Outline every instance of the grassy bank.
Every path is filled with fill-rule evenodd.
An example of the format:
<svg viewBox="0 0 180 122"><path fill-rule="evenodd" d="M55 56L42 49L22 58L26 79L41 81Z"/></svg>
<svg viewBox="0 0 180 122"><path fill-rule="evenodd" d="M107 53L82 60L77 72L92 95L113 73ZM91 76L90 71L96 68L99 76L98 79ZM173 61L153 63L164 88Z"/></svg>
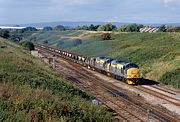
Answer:
<svg viewBox="0 0 180 122"><path fill-rule="evenodd" d="M56 47L75 52L79 54L87 55L92 56L99 56L99 55L118 59L130 61L138 64L141 68L143 77L160 82L171 85L175 87L180 87L180 73L178 69L180 66L180 33L112 33L112 40L107 40L105 41L101 39L101 32L76 31L51 32L38 32L27 38L27 40L32 40L34 37L38 43L42 43L46 40L48 40L47 46L48 45ZM77 43L77 39L82 41L81 43Z"/></svg>
<svg viewBox="0 0 180 122"><path fill-rule="evenodd" d="M47 66L39 60L31 56L28 51L23 50L22 48L15 44L9 42L0 38L0 100L0 121L54 121L113 121L110 113L106 112L102 107L91 105L91 101L94 97L89 94L82 91L72 85L61 76L58 74L53 72L49 66Z"/></svg>

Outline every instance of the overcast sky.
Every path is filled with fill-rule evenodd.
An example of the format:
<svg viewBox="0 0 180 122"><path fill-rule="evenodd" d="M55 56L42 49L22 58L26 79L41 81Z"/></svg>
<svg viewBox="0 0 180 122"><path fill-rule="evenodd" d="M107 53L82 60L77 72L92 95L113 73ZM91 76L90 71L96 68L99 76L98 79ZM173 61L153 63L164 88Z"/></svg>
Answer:
<svg viewBox="0 0 180 122"><path fill-rule="evenodd" d="M180 22L180 0L0 0L0 24L14 24L33 23L44 22L67 21L94 21L116 22L151 23L159 23L176 22Z"/></svg>

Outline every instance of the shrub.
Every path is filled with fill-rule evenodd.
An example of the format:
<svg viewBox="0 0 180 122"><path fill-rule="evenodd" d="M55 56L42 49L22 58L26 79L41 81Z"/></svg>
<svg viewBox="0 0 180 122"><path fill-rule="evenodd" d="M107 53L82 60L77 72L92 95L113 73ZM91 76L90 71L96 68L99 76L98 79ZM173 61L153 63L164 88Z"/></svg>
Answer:
<svg viewBox="0 0 180 122"><path fill-rule="evenodd" d="M59 25L55 27L54 30L63 31L67 30L66 29L64 26L60 25Z"/></svg>
<svg viewBox="0 0 180 122"><path fill-rule="evenodd" d="M104 40L111 40L111 34L109 33L105 33L101 35L101 38Z"/></svg>
<svg viewBox="0 0 180 122"><path fill-rule="evenodd" d="M24 41L20 43L23 47L29 50L34 50L34 44L32 42L28 41Z"/></svg>
<svg viewBox="0 0 180 122"><path fill-rule="evenodd" d="M39 31L34 27L27 27L23 29L22 28L22 32L35 31Z"/></svg>
<svg viewBox="0 0 180 122"><path fill-rule="evenodd" d="M77 46L82 44L82 40L80 39L76 39L75 41L74 39L74 44L72 45Z"/></svg>
<svg viewBox="0 0 180 122"><path fill-rule="evenodd" d="M124 25L117 29L121 32L139 32L140 28L141 28L144 26L140 24L127 24L129 25Z"/></svg>
<svg viewBox="0 0 180 122"><path fill-rule="evenodd" d="M10 34L9 36L9 31L7 30L0 30L0 37L8 39L6 38L9 38Z"/></svg>
<svg viewBox="0 0 180 122"><path fill-rule="evenodd" d="M48 40L44 40L43 42L44 44L48 44Z"/></svg>
<svg viewBox="0 0 180 122"><path fill-rule="evenodd" d="M44 27L43 30L46 31L52 31L54 29L51 27Z"/></svg>
<svg viewBox="0 0 180 122"><path fill-rule="evenodd" d="M167 29L167 32L180 32L180 27L171 27Z"/></svg>
<svg viewBox="0 0 180 122"><path fill-rule="evenodd" d="M167 72L161 77L160 81L163 83L167 85L171 85L176 87L179 88L180 88L180 82L179 84L180 74L179 76L180 72L180 68L178 68L172 71L168 72Z"/></svg>
<svg viewBox="0 0 180 122"><path fill-rule="evenodd" d="M118 28L114 25L111 24L113 23L107 23L109 24L102 25L97 28L97 31L114 31Z"/></svg>

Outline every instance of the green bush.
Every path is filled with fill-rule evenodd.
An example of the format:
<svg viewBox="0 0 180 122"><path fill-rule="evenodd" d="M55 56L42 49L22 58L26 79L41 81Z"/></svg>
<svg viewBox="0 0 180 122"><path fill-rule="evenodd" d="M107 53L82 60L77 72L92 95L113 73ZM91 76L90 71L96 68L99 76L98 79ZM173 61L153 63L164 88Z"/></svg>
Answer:
<svg viewBox="0 0 180 122"><path fill-rule="evenodd" d="M8 30L0 30L0 37L5 38L6 38L6 39L10 37L9 32Z"/></svg>
<svg viewBox="0 0 180 122"><path fill-rule="evenodd" d="M19 43L25 48L29 50L34 50L34 48L35 48L33 43L30 41L24 41Z"/></svg>
<svg viewBox="0 0 180 122"><path fill-rule="evenodd" d="M101 38L104 40L111 40L111 34L109 33L105 33L101 35Z"/></svg>
<svg viewBox="0 0 180 122"><path fill-rule="evenodd" d="M178 68L172 71L168 72L167 72L161 77L160 81L165 84L167 85L171 85L175 87L180 88L180 68Z"/></svg>
<svg viewBox="0 0 180 122"><path fill-rule="evenodd" d="M119 31L122 32L138 32L141 30L139 29L143 27L143 25L139 24L127 24L129 25L124 25L118 28Z"/></svg>

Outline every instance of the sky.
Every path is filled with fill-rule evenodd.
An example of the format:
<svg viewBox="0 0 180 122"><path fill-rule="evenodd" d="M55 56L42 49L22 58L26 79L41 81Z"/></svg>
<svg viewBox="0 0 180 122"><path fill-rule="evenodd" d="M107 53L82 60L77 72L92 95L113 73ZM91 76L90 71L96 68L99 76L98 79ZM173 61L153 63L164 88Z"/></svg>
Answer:
<svg viewBox="0 0 180 122"><path fill-rule="evenodd" d="M97 22L116 22L129 23L127 22L136 23L176 23L180 22L180 0L0 0L0 24L15 24L36 23L45 22L68 21L85 21L92 22L90 21Z"/></svg>

